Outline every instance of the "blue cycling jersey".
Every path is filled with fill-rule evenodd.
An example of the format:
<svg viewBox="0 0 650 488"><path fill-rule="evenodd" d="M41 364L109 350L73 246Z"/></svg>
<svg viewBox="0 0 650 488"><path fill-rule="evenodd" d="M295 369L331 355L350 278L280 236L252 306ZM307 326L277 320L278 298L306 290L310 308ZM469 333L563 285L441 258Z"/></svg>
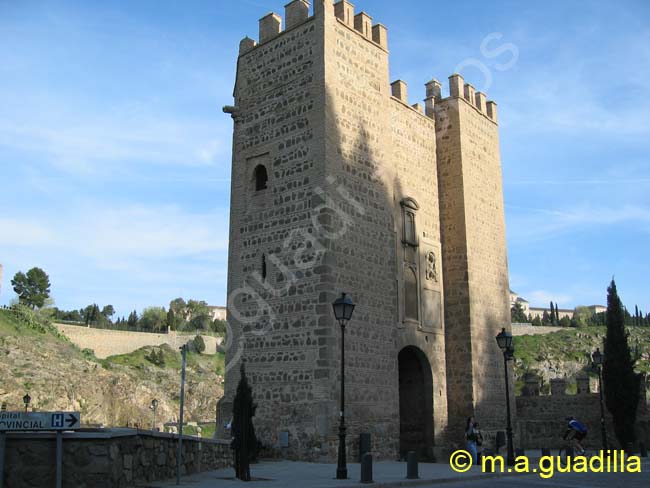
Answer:
<svg viewBox="0 0 650 488"><path fill-rule="evenodd" d="M585 425L576 420L571 420L568 425L572 429L577 432L582 433L587 433L587 429Z"/></svg>

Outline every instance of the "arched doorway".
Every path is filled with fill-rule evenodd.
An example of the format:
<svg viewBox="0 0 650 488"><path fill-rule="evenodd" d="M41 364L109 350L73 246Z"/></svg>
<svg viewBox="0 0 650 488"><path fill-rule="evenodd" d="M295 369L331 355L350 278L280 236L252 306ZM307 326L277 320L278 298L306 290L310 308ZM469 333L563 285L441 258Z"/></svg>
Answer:
<svg viewBox="0 0 650 488"><path fill-rule="evenodd" d="M408 451L416 451L421 460L433 459L433 384L430 364L425 354L415 346L407 346L399 352L398 358L399 368L400 457L404 457Z"/></svg>

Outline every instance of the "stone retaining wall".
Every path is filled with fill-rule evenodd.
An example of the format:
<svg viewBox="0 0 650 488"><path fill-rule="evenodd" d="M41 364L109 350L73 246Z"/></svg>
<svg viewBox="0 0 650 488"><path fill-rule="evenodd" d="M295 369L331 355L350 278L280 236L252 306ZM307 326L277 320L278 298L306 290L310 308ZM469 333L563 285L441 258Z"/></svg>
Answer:
<svg viewBox="0 0 650 488"><path fill-rule="evenodd" d="M578 394L572 395L566 394L566 379L551 379L551 395L539 395L539 385L536 389L533 382L527 382L523 397L516 397L517 417L517 425L515 437L515 446L527 449L536 449L544 447L558 449L564 446L562 438L567 426L566 417L573 416L588 427L588 434L583 444L589 449L601 449L600 412L600 398L598 392L591 392L588 378L578 378ZM637 441L641 441L650 446L650 420L645 395L642 396L637 413ZM609 448L620 448L615 436L611 416L605 408L606 425Z"/></svg>
<svg viewBox="0 0 650 488"><path fill-rule="evenodd" d="M58 330L62 333L81 349L92 349L97 357L102 359L113 355L126 354L146 346L156 346L167 344L175 350L195 337L194 335L185 335L178 334L174 331L165 334L99 329L73 325L55 324ZM210 336L202 335L206 346L205 354L216 354L216 349L223 339Z"/></svg>
<svg viewBox="0 0 650 488"><path fill-rule="evenodd" d="M137 486L143 483L174 478L176 474L176 457L178 437L174 435L128 429L91 432L65 433L63 443L63 488L120 488ZM7 438L4 483L5 488L41 488L55 485L55 434L9 434ZM194 438L183 436L183 463L181 471L183 475L209 471L231 466L232 454L227 442Z"/></svg>

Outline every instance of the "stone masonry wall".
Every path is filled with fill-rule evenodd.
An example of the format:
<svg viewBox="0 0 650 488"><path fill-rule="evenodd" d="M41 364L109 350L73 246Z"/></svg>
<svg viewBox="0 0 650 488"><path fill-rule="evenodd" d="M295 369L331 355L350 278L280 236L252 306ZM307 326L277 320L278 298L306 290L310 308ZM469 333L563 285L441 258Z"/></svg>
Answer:
<svg viewBox="0 0 650 488"><path fill-rule="evenodd" d="M587 426L588 434L583 445L589 449L601 449L600 412L600 399L598 393L589 392L588 387L578 394L572 395L564 394L566 385L563 381L553 380L556 384L554 390L551 395L543 395L521 396L516 398L517 412L517 419L515 437L515 446L527 449L538 449L544 447L558 449L564 446L562 438L566 430L566 416L573 416ZM650 418L646 401L644 394L637 413L637 441L644 442L646 446L650 446ZM610 449L620 448L614 433L611 416L605 407L605 413L607 436Z"/></svg>
<svg viewBox="0 0 650 488"><path fill-rule="evenodd" d="M118 433L107 431L103 433L63 433L63 488L122 488L138 486L148 482L175 478L176 468L177 436L139 431L129 431ZM41 488L55 485L55 461L56 443L54 434L9 434L7 438L4 486L8 488ZM228 443L184 437L182 475L214 470L231 466L232 452Z"/></svg>
<svg viewBox="0 0 650 488"><path fill-rule="evenodd" d="M145 346L158 346L166 343L173 349L177 349L196 336L190 335L182 335L172 331L166 334L161 334L100 329L71 325L55 324L58 330L71 340L70 341L82 349L92 349L97 357L102 359L113 355L127 354ZM215 354L222 339L217 337L202 335L206 347L205 354Z"/></svg>
<svg viewBox="0 0 650 488"><path fill-rule="evenodd" d="M228 293L228 318L233 330L233 346L227 350L226 392L222 406L227 409L231 404L239 378L239 365L244 361L258 407L255 420L258 437L265 446L278 447L280 432L290 432L290 447L286 454L289 458L307 452L318 458L322 436L329 436L330 427L314 422L329 405L330 391L322 372L315 369L325 346L318 327L321 276L324 257L314 236L313 210L316 188L322 187L324 142L322 136L324 104L321 32L313 17L240 54L234 100L239 113L235 116L232 177ZM268 188L255 191L254 171L261 164L268 172ZM231 413L225 412L221 417L229 418Z"/></svg>
<svg viewBox="0 0 650 488"><path fill-rule="evenodd" d="M463 92L463 80L457 75L450 77L451 97L435 101L435 107L438 142L438 168L440 181L441 223L445 293L445 314L447 358L447 376L449 392L449 411L455 414L449 419L452 441L462 444L462 431L466 416L475 415L485 431L496 431L505 422L503 357L494 338L503 326L510 330L509 293L502 183L496 116L490 117L485 109L479 108L479 103L485 99L473 98L473 87L466 97ZM468 85L464 85L466 94Z"/></svg>
<svg viewBox="0 0 650 488"><path fill-rule="evenodd" d="M355 29L349 16L336 17L331 9L325 12L325 52L327 105L326 110L326 168L335 190L333 198L348 222L339 236L331 240L333 268L329 281L330 292L327 299L330 304L339 292L348 292L358 306L346 332L346 416L350 443L356 440L361 432L371 432L374 454L379 458L397 457L399 438L399 406L396 347L396 280L392 185L391 176L384 165L390 158L389 102L388 53ZM321 318L328 326L330 342L330 397L339 403L340 330L332 315L331 307L326 308ZM337 407L330 412L331 424L335 428ZM335 453L336 439L333 435L331 451ZM343 219L336 218L334 227L339 227Z"/></svg>

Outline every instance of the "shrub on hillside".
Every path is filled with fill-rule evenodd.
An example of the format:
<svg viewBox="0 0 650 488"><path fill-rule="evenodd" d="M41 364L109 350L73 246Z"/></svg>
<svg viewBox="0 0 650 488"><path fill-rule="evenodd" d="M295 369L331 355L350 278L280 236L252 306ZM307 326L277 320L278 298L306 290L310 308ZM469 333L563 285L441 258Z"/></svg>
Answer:
<svg viewBox="0 0 650 488"><path fill-rule="evenodd" d="M163 350L159 349L153 348L149 354L144 356L146 360L159 367L165 367L165 359Z"/></svg>
<svg viewBox="0 0 650 488"><path fill-rule="evenodd" d="M203 338L199 335L198 335L193 339L192 344L192 350L198 353L202 353L206 350L206 346Z"/></svg>

